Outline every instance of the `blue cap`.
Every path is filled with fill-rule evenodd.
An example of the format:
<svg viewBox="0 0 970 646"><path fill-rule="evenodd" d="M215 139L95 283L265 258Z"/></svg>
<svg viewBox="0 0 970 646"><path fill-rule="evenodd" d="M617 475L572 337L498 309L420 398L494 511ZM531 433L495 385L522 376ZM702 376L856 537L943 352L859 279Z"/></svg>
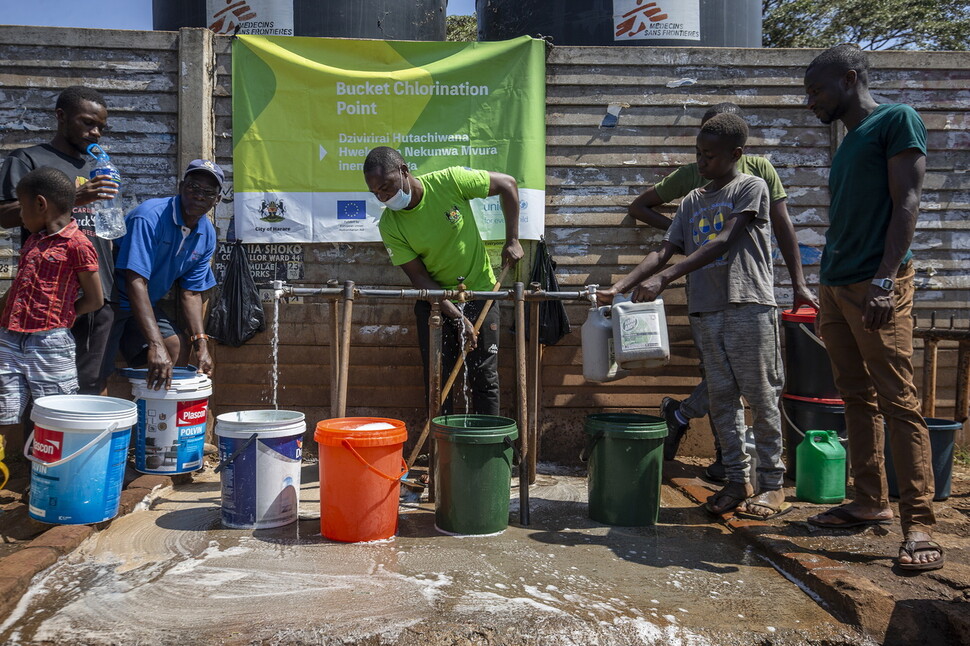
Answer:
<svg viewBox="0 0 970 646"><path fill-rule="evenodd" d="M203 171L212 175L218 183L220 189L222 188L225 180L223 170L216 164L210 160L196 159L189 163L183 176L183 181L190 172Z"/></svg>

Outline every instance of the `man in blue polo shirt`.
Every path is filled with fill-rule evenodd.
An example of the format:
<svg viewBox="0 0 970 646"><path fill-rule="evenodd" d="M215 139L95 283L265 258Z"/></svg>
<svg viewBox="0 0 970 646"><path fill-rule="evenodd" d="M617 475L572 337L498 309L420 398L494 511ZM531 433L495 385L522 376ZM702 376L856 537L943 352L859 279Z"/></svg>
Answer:
<svg viewBox="0 0 970 646"><path fill-rule="evenodd" d="M126 215L127 234L121 240L115 264L118 311L116 315L102 372L105 381L113 369L115 353L120 349L129 366L139 367L147 364L147 386L156 390L171 387L173 365L186 365L191 351L195 351L199 372L211 375L214 366L203 324L202 292L217 285L210 264L216 245L216 232L206 215L220 200L225 175L219 166L208 160L194 160L187 166L176 197L149 199ZM168 294L177 281L180 288L180 300L188 329L182 335L176 328L171 317L158 306L159 301Z"/></svg>

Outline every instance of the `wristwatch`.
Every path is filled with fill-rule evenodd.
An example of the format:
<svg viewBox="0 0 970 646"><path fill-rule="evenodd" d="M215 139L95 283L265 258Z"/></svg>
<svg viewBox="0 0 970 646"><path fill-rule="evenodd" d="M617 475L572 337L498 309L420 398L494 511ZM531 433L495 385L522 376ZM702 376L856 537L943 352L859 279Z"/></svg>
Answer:
<svg viewBox="0 0 970 646"><path fill-rule="evenodd" d="M894 287L894 280L889 278L874 278L871 282L875 285L884 290L888 292L892 291Z"/></svg>

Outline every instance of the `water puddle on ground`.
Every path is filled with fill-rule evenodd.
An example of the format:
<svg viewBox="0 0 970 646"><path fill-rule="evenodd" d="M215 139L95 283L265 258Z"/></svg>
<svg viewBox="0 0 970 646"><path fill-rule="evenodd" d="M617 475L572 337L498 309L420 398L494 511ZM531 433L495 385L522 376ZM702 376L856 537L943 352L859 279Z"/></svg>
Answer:
<svg viewBox="0 0 970 646"><path fill-rule="evenodd" d="M403 504L398 536L388 540L352 545L330 542L319 535L317 483L304 484L300 522L260 532L221 528L217 478L205 473L203 480L162 495L154 508L121 518L36 578L13 614L0 628L0 643L181 644L316 643L447 644L485 633L497 644L719 644L729 637L742 643L799 643L809 639L827 639L834 643L861 643L794 586L688 507L682 499L665 500L660 526L653 528L615 528L594 524L586 518L583 479L544 475L533 489L533 527L511 527L499 536L455 538L435 532L432 505ZM664 525L664 512L678 522Z"/></svg>

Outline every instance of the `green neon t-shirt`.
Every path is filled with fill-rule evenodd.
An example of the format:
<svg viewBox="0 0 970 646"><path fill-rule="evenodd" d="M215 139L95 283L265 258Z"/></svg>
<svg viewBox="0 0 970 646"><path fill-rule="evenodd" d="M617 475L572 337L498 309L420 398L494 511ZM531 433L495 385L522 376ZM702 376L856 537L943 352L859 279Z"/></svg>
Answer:
<svg viewBox="0 0 970 646"><path fill-rule="evenodd" d="M845 136L832 161L829 177L830 202L829 221L820 269L820 283L828 285L846 285L872 279L878 270L884 253L886 237L892 213L893 205L889 190L888 162L891 157L910 149L917 149L925 155L927 133L921 118L912 107L902 104L884 104L879 106ZM908 249L902 261L906 264L913 256Z"/></svg>
<svg viewBox="0 0 970 646"><path fill-rule="evenodd" d="M433 279L444 289L453 289L457 287L459 276L463 276L466 287L471 290L488 291L493 288L495 279L469 200L488 197L490 178L487 171L455 167L416 176L425 189L421 201L413 209L397 211L384 210L378 225L383 242L394 265L402 265L416 258L420 258Z"/></svg>
<svg viewBox="0 0 970 646"><path fill-rule="evenodd" d="M659 196L665 203L684 197L694 189L702 187L710 181L700 175L696 163L691 163L678 168L655 184L654 188ZM787 194L776 171L770 162L765 157L742 155L737 164L740 173L762 178L768 186L770 203L773 203L786 198Z"/></svg>

